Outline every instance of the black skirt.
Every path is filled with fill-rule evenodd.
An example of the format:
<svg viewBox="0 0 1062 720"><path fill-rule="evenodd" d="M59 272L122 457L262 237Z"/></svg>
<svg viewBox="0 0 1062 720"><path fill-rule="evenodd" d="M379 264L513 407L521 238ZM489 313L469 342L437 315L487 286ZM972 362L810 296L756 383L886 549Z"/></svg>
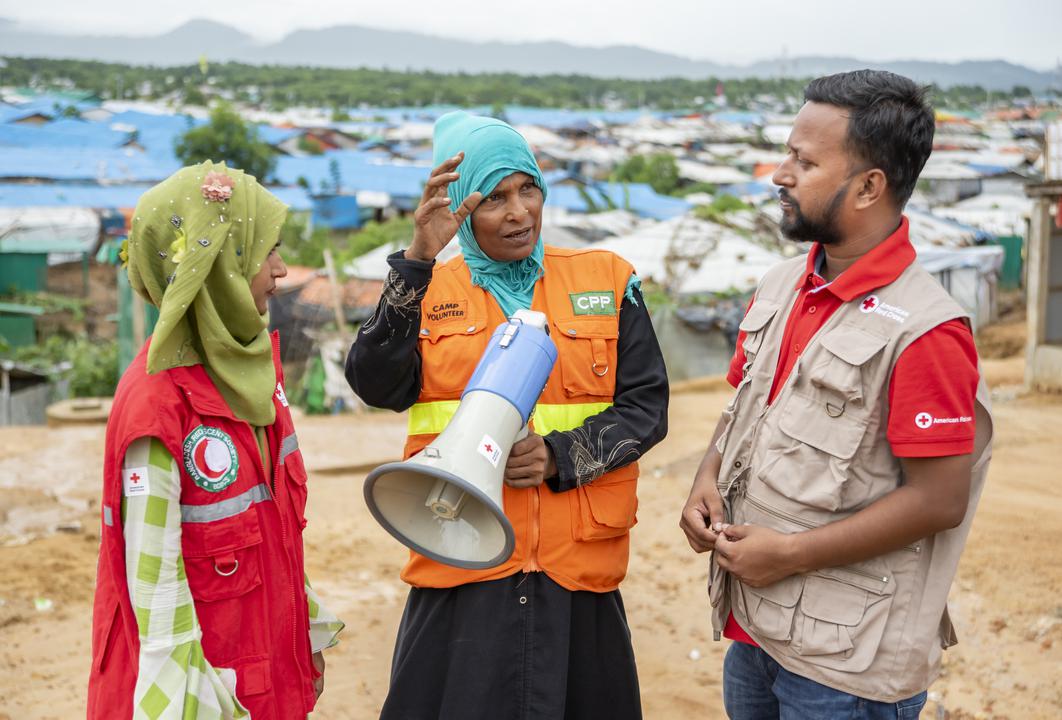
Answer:
<svg viewBox="0 0 1062 720"><path fill-rule="evenodd" d="M380 717L384 720L637 720L641 718L638 680L630 633L619 591L600 593L565 590L540 571L445 589L411 588L396 640L389 692Z"/></svg>

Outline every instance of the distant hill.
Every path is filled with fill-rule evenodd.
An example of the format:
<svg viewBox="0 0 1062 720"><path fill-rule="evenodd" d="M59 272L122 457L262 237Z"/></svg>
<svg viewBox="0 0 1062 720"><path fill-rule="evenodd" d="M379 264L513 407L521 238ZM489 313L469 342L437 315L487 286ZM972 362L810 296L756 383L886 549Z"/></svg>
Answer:
<svg viewBox="0 0 1062 720"><path fill-rule="evenodd" d="M1060 73L1042 72L1001 60L950 63L909 60L875 62L843 57L800 57L765 60L743 66L696 60L634 46L582 47L560 42L509 43L493 42L481 43L409 32L393 31L350 25L314 30L297 30L274 43L262 43L230 26L206 20L194 20L162 35L148 37L60 35L21 31L16 23L0 19L0 54L11 56L66 58L155 65L190 64L205 55L212 61L232 60L256 64L307 65L343 68L359 67L452 73L511 72L530 75L566 74L643 79L670 78L814 76L863 67L887 69L947 88L958 84L980 85L991 90L1008 90L1019 84L1036 91L1062 86Z"/></svg>

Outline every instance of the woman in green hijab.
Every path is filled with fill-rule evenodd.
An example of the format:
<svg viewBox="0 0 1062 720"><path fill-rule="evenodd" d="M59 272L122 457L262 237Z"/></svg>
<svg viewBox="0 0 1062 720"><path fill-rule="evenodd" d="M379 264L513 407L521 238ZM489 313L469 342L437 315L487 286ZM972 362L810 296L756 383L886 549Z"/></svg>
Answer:
<svg viewBox="0 0 1062 720"><path fill-rule="evenodd" d="M502 474L504 509L516 537L513 555L495 567L473 570L451 567L412 551L401 576L411 587L395 646L390 689L381 715L386 720L405 718L551 718L631 720L641 717L639 689L630 633L618 587L626 571L630 527L635 523L637 459L666 434L668 387L664 363L631 265L607 250L555 248L543 242L543 209L549 190L528 144L517 131L502 121L455 111L437 120L434 136L435 169L427 181L409 247L388 257L391 271L375 314L361 329L347 359L347 381L368 405L410 412L406 457L425 448L448 423L495 327L522 308L545 313L559 357L533 413L533 432L512 446ZM462 255L440 265L434 259L456 234ZM491 462L489 435L484 456L464 459L469 464Z"/></svg>
<svg viewBox="0 0 1062 720"><path fill-rule="evenodd" d="M89 686L89 718L136 717L202 719L253 717L304 718L323 689L324 649L334 644L342 623L321 606L304 575L301 533L305 524L306 476L283 387L277 335L268 333L268 300L287 271L277 247L287 208L253 178L239 171L208 162L181 170L144 194L138 203L123 254L132 288L160 310L155 330L119 383L107 429L102 510L102 536L93 624L93 661Z"/></svg>

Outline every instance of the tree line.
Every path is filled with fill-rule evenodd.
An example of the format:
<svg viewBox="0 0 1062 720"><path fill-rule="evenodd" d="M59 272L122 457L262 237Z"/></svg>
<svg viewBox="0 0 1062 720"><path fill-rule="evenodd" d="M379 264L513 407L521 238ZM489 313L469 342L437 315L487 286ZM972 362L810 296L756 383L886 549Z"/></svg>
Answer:
<svg viewBox="0 0 1062 720"><path fill-rule="evenodd" d="M502 106L513 105L547 108L652 108L665 111L702 109L714 99L720 86L730 106L739 109L795 110L800 104L808 78L685 79L638 80L570 75L523 76L510 73L482 74L415 72L369 69L343 69L301 66L252 65L233 62L162 67L74 60L11 57L0 71L0 85L88 91L104 99L172 101L175 105L206 105L217 97L274 111L297 105L330 108L338 121L350 110L361 107L412 107L437 104ZM990 92L977 85L932 88L936 105L958 109L971 109L1028 97L1029 89L1017 86L1009 92Z"/></svg>

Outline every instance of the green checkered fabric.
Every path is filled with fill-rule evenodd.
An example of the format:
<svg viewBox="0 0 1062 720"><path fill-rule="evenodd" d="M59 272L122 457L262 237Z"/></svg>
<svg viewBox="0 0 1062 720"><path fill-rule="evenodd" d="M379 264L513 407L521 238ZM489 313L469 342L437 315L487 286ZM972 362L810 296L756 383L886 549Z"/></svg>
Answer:
<svg viewBox="0 0 1062 720"><path fill-rule="evenodd" d="M141 644L137 682L134 694L134 719L212 720L247 717L248 713L235 697L236 675L232 669L212 667L203 654L200 630L186 576L181 550L180 467L161 442L154 438L141 438L131 444L124 459L124 468L147 468L148 494L123 498L121 510L126 549L126 572L133 609L137 619ZM308 602L311 647L315 653L335 645L345 624L322 604L307 577L303 576Z"/></svg>
<svg viewBox="0 0 1062 720"><path fill-rule="evenodd" d="M141 438L131 444L124 459L124 468L147 468L148 494L123 497L122 512L126 552L126 573L132 604L139 628L140 652L137 682L134 692L134 719L216 720L246 717L247 713L235 698L236 675L232 669L212 668L204 656L192 597L187 583L181 548L180 477L178 466L161 442L153 438Z"/></svg>
<svg viewBox="0 0 1062 720"><path fill-rule="evenodd" d="M304 576L305 590L308 601L311 649L315 653L331 647L338 643L338 636L346 624L324 606L311 586L308 576Z"/></svg>

